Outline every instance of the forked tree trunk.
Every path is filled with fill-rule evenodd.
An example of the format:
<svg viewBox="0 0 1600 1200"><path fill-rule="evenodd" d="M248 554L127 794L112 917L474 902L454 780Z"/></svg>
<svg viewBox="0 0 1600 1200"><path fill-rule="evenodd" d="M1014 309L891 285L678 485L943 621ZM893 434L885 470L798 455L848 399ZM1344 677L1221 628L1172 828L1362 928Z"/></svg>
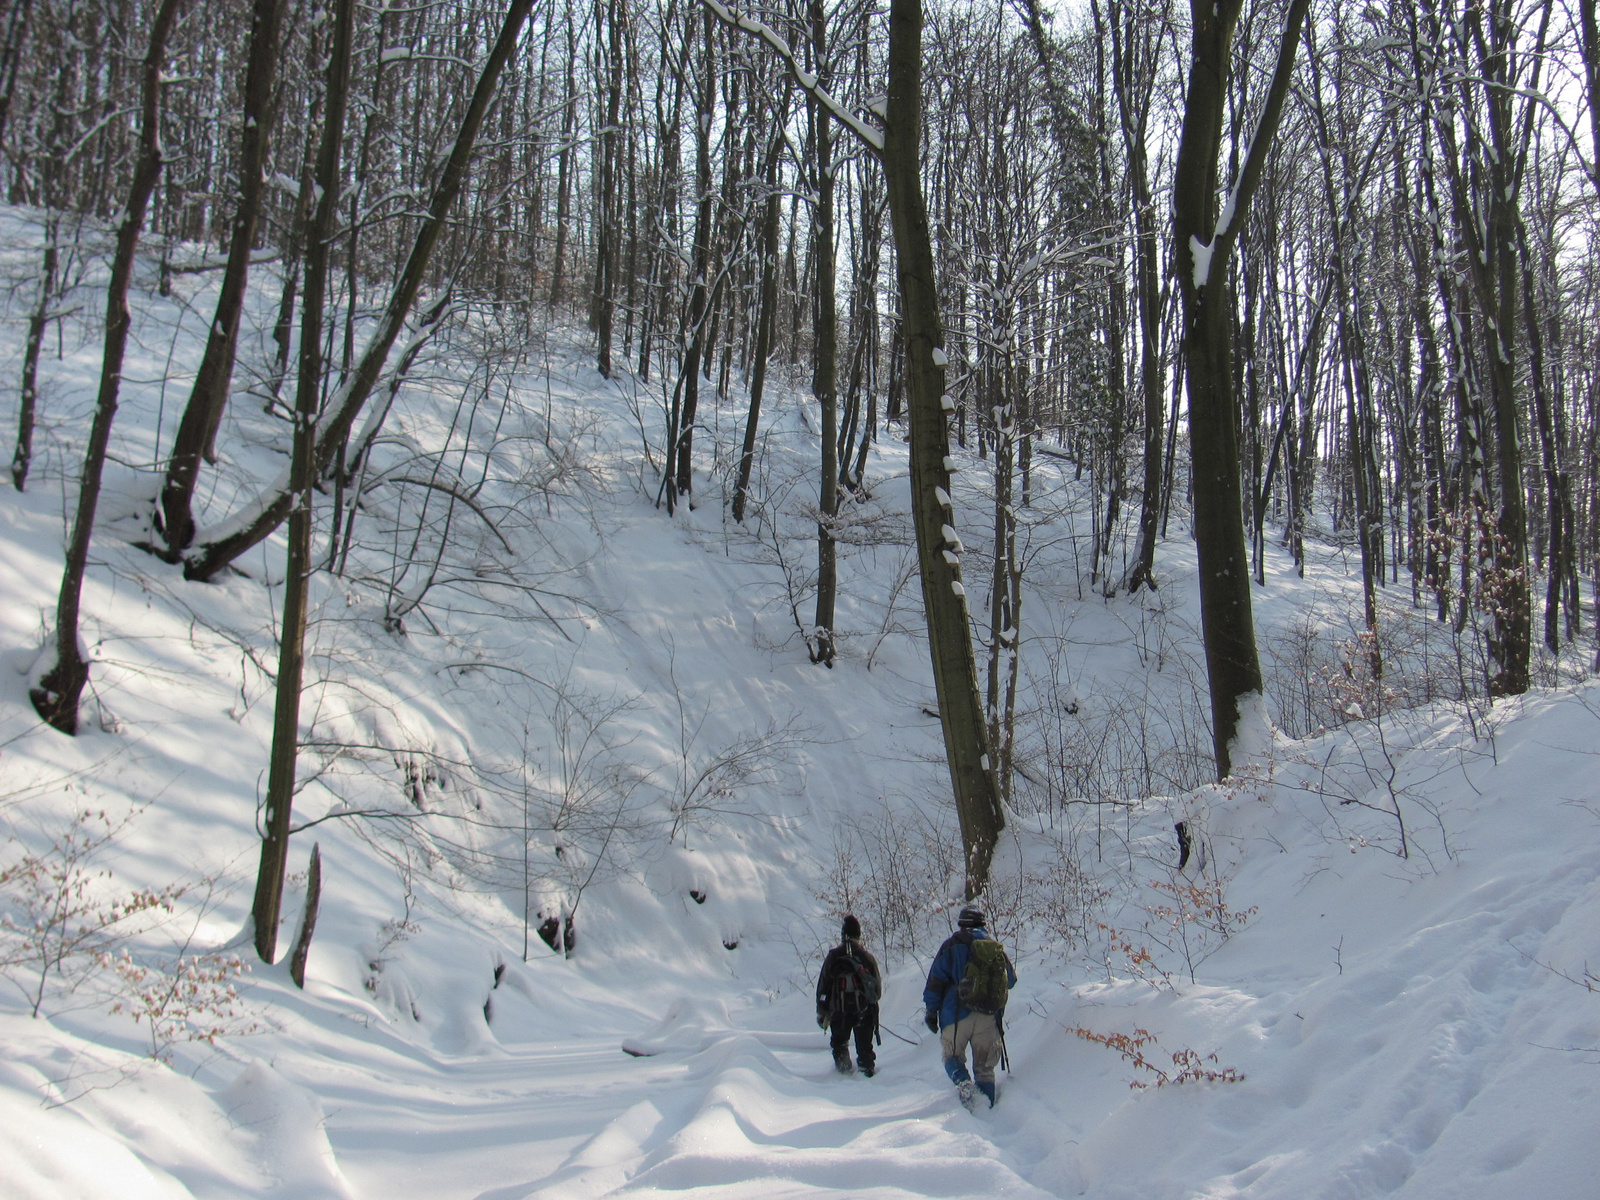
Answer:
<svg viewBox="0 0 1600 1200"><path fill-rule="evenodd" d="M401 274L376 329L348 379L334 393L322 418L317 423L313 474L321 475L344 443L354 421L380 379L392 347L405 326L448 215L462 187L477 136L501 71L514 49L534 0L512 0L495 44L481 72L457 136ZM205 581L267 537L288 517L295 496L286 479L214 530L203 533L184 556L184 577Z"/></svg>
<svg viewBox="0 0 1600 1200"><path fill-rule="evenodd" d="M1174 176L1174 239L1182 306L1184 356L1188 387L1195 536L1198 550L1203 635L1211 700L1214 756L1219 780L1231 773L1231 749L1240 721L1240 701L1262 691L1262 677L1254 633L1249 563L1242 512L1241 477L1233 378L1228 260L1242 228L1278 124L1309 0L1291 0L1276 66L1249 150L1220 221L1217 202L1218 160L1231 64L1233 32L1244 0L1191 0L1193 30L1188 89Z"/></svg>
<svg viewBox="0 0 1600 1200"><path fill-rule="evenodd" d="M166 556L173 562L194 537L192 503L202 457L209 453L229 395L251 255L265 190L264 171L270 139L274 74L282 0L255 0L244 94L239 173L239 196L219 298L197 377L174 440L158 518L167 546Z"/></svg>
<svg viewBox="0 0 1600 1200"><path fill-rule="evenodd" d="M81 592L112 425L116 414L123 363L131 321L127 300L136 251L149 200L163 164L159 127L162 78L167 43L181 0L162 0L153 20L147 52L142 66L140 143L126 209L118 230L107 297L103 359L97 402L85 455L77 504L58 601L54 634L54 662L30 690L30 699L42 719L69 736L77 731L79 701L89 674L79 635Z"/></svg>

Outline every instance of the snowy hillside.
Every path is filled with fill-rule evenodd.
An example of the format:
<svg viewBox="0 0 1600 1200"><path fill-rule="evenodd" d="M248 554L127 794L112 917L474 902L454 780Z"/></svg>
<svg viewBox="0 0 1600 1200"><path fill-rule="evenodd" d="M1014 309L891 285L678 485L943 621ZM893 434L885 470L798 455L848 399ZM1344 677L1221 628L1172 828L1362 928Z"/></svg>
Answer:
<svg viewBox="0 0 1600 1200"><path fill-rule="evenodd" d="M1158 556L1159 592L1103 598L1084 575L1090 510L1065 459L1038 459L1024 623L1026 773L986 903L1021 975L1006 1021L1010 1066L993 1112L960 1107L921 1021L921 980L959 905L959 857L909 546L905 446L892 432L875 446L841 549L838 665L813 666L801 640L815 525L814 417L797 391L769 395L757 512L741 529L722 499L745 409L737 390L704 418L698 505L669 517L654 505L662 384L595 374L580 332L544 319L465 317L407 377L371 468L391 482L358 511L341 572L317 574L284 946L293 940L313 841L324 859L321 906L303 991L282 962L242 973L270 731L284 542L273 538L219 583L196 584L141 550L160 457L197 362L216 281L187 275L165 299L142 264L124 393L83 607L94 671L83 734L71 740L39 724L26 692L60 579L64 522L99 364L96 273L86 276L47 360L35 481L0 498L0 872L0 962L0 1198L22 1200L264 1197L512 1200L672 1194L733 1197L1490 1198L1578 1197L1600 1193L1600 691L1575 664L1544 664L1542 689L1493 707L1449 699L1450 641L1397 585L1384 600L1396 643L1387 694L1349 669L1357 599L1342 548L1323 546L1304 580L1272 553L1256 614L1278 722L1228 787L1209 786L1193 550L1176 521ZM849 908L889 972L879 1074L839 1078L813 1020L813 976ZM271 312L261 310L202 496L201 524L220 521L282 469L287 422L261 402ZM70 895L92 917L136 890L180 889L42 974L20 950L29 916ZM0 221L0 273L25 281L38 231L26 212ZM955 508L969 547L985 545L984 463L971 458ZM29 291L15 286L0 317L0 379L17 378ZM1195 832L1194 852L1179 870L1176 821ZM471 506L431 485L470 482Z"/></svg>

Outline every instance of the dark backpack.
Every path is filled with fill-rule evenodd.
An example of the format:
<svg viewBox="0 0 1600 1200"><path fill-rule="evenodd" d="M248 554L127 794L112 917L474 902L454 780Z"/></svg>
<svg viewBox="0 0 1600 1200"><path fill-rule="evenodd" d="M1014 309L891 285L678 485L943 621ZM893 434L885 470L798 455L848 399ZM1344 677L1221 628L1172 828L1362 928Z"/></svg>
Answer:
<svg viewBox="0 0 1600 1200"><path fill-rule="evenodd" d="M1003 1011L1009 994L1008 960L1002 944L991 938L974 938L968 944L968 955L965 971L957 986L957 995L962 1006L974 1012L993 1015Z"/></svg>
<svg viewBox="0 0 1600 1200"><path fill-rule="evenodd" d="M844 946L834 956L829 975L829 1004L831 1014L853 1017L858 1017L880 1001L880 982L869 965Z"/></svg>

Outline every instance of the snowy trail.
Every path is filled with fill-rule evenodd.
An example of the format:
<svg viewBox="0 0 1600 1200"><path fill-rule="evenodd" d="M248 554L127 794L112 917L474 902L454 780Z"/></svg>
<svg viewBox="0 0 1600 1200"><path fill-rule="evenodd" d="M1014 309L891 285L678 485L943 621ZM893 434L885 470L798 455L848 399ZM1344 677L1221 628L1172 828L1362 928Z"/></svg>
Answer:
<svg viewBox="0 0 1600 1200"><path fill-rule="evenodd" d="M925 1078L929 1048L883 1055L883 1072L873 1079L837 1077L823 1051L775 1052L754 1035L733 1036L690 1060L693 1083L669 1098L641 1100L610 1121L526 1197L553 1200L559 1197L648 1196L666 1193L729 1200L746 1197L863 1196L882 1199L921 1197L1046 1196L1011 1169L985 1131L991 1118L960 1111L948 1087L931 1087ZM508 1189L483 1193L484 1200L522 1194Z"/></svg>
<svg viewBox="0 0 1600 1200"><path fill-rule="evenodd" d="M932 1046L909 1047L886 1037L876 1078L842 1078L833 1071L821 1035L779 1031L727 1031L698 1053L634 1057L622 1053L616 1040L586 1036L569 1045L513 1047L491 1059L459 1061L424 1054L401 1061L382 1053L365 1063L331 1065L317 1077L298 1080L319 1096L328 1114L328 1138L357 1195L429 1194L489 1200L594 1200L608 1196L692 1195L710 1200L779 1196L905 1198L1048 1197L1009 1165L995 1138L1008 1128L1004 1112L967 1114L944 1083Z"/></svg>

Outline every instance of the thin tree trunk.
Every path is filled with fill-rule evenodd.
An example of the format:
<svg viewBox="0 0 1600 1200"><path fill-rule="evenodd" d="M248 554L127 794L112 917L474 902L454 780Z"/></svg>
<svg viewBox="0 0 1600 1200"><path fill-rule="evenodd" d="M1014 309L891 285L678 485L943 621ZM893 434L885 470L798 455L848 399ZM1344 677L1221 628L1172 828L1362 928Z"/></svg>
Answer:
<svg viewBox="0 0 1600 1200"><path fill-rule="evenodd" d="M53 636L54 661L30 690L30 699L42 719L69 736L77 732L79 700L89 675L79 634L80 598L110 435L117 408L123 362L131 323L127 300L137 247L149 200L163 164L159 126L163 70L167 42L182 0L162 0L153 20L147 52L142 65L140 142L127 205L118 232L107 295L103 360L95 413L86 450L75 515L58 602Z"/></svg>
<svg viewBox="0 0 1600 1200"><path fill-rule="evenodd" d="M348 380L329 399L328 410L317 424L315 473L323 472L344 441L356 417L382 375L390 351L406 323L448 215L464 181L473 146L502 69L509 58L534 0L512 0L495 44L481 72L457 136L403 270L377 327ZM185 578L205 581L266 537L286 519L294 501L287 481L199 539L184 558Z"/></svg>
<svg viewBox="0 0 1600 1200"><path fill-rule="evenodd" d="M219 298L196 379L174 440L158 515L158 527L165 537L167 558L174 561L195 536L192 503L203 455L209 453L229 395L251 256L265 191L264 171L268 156L272 121L273 77L278 55L281 0L255 0L243 100L239 176L239 198Z"/></svg>
<svg viewBox="0 0 1600 1200"><path fill-rule="evenodd" d="M39 278L39 293L29 321L21 379L17 436L12 466L12 476L15 490L24 491L31 466L38 393L38 368L45 331L51 319L58 285L60 214L47 206L45 225L45 241Z"/></svg>
<svg viewBox="0 0 1600 1200"><path fill-rule="evenodd" d="M816 197L814 216L814 255L817 265L815 312L813 391L821 409L821 476L819 489L818 576L814 626L809 640L811 661L831 667L835 656L834 615L837 587L837 553L832 527L838 508L838 477L837 316L834 211L835 189L830 120L820 101L811 100ZM813 65L822 80L827 54L825 16L822 0L809 0Z"/></svg>
<svg viewBox="0 0 1600 1200"><path fill-rule="evenodd" d="M341 157L347 109L355 0L339 0L327 75L325 124L318 153L315 177L316 202L305 231L305 287L302 309L292 457L289 485L294 504L288 515L288 539L273 731L265 805L264 830L253 905L256 950L264 963L274 961L285 872L299 743L299 715L304 666L304 639L311 556L313 485L315 481L316 417L323 379L322 338L330 240L338 207Z"/></svg>
<svg viewBox="0 0 1600 1200"><path fill-rule="evenodd" d="M762 239L762 259L759 308L750 389L750 399L732 507L732 515L735 522L743 523L771 345L777 294L778 245L782 198L777 186L780 140L775 139L769 154L766 183L768 190Z"/></svg>
<svg viewBox="0 0 1600 1200"><path fill-rule="evenodd" d="M571 183L577 101L575 71L576 50L572 27L572 8L567 6L567 41L568 63L566 75L566 89L558 167L556 229L549 306L554 309L563 299L565 257L571 201Z"/></svg>

